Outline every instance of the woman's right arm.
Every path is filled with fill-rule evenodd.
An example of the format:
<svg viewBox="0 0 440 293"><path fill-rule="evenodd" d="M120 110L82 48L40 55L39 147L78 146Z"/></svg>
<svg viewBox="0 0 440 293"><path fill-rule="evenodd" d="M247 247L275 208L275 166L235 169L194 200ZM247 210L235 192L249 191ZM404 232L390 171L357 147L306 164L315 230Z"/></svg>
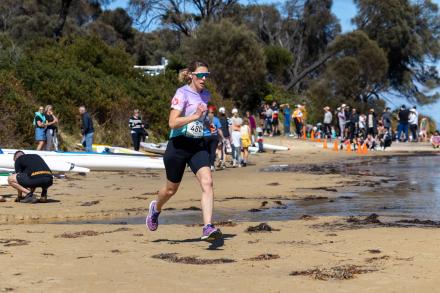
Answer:
<svg viewBox="0 0 440 293"><path fill-rule="evenodd" d="M202 117L203 114L206 110L206 105L202 104L200 104L197 108L196 112L193 114L189 116L183 117L179 116L181 115L182 111L176 109L172 109L169 116L169 127L173 129L179 128L182 127L187 124L197 120Z"/></svg>

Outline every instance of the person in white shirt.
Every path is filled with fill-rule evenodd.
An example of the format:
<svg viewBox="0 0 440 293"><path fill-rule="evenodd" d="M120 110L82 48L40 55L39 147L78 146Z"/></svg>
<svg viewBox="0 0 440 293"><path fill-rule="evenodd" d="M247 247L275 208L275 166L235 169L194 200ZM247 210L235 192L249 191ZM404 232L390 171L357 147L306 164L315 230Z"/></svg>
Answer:
<svg viewBox="0 0 440 293"><path fill-rule="evenodd" d="M410 108L409 123L410 129L412 137L412 142L417 142L418 140L418 113L416 109L416 106L414 106L411 110Z"/></svg>
<svg viewBox="0 0 440 293"><path fill-rule="evenodd" d="M234 108L232 111L233 116L231 119L231 131L232 145L233 167L240 167L241 140L241 128L243 121L238 115L238 109Z"/></svg>

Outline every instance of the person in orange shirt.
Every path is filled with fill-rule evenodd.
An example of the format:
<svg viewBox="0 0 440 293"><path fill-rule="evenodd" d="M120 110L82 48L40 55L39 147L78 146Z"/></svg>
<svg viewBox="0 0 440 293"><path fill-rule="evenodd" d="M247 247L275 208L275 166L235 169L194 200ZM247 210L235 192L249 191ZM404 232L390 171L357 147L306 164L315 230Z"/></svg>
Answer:
<svg viewBox="0 0 440 293"><path fill-rule="evenodd" d="M301 105L297 105L296 109L295 110L292 115L292 118L295 124L296 132L298 138L301 138L301 134L303 130L303 113L301 109Z"/></svg>
<svg viewBox="0 0 440 293"><path fill-rule="evenodd" d="M306 109L305 103L304 102L301 106L300 104L300 109L302 113L302 121L303 133L306 133L306 127L308 115L308 113Z"/></svg>

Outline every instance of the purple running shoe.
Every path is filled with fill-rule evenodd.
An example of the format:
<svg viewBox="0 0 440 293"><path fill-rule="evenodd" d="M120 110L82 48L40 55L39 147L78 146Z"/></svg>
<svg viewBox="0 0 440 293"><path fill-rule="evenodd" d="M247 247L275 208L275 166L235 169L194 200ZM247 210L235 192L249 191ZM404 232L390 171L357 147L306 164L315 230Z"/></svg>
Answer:
<svg viewBox="0 0 440 293"><path fill-rule="evenodd" d="M214 227L212 224L209 224L203 227L203 234L201 238L201 240L209 241L211 242L221 238L222 237L222 233L219 229Z"/></svg>
<svg viewBox="0 0 440 293"><path fill-rule="evenodd" d="M157 202L158 201L154 200L150 203L148 214L146 218L146 224L150 231L154 231L157 230L158 226L159 225L158 220L160 213L161 212L157 212L156 209Z"/></svg>

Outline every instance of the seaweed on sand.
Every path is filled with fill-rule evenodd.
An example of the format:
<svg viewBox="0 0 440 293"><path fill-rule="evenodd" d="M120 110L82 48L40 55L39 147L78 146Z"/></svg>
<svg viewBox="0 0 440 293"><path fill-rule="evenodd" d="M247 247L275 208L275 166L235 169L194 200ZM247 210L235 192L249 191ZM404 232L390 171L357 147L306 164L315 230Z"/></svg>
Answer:
<svg viewBox="0 0 440 293"><path fill-rule="evenodd" d="M277 259L281 257L277 254L264 253L257 256L246 259L244 260L255 261L263 261Z"/></svg>
<svg viewBox="0 0 440 293"><path fill-rule="evenodd" d="M344 265L342 266L338 266L330 268L317 268L301 271L293 271L288 275L295 276L309 276L317 280L325 280L323 281L332 280L345 280L354 278L357 274L363 274L376 271L378 269L370 268L365 268L360 266L354 265Z"/></svg>
<svg viewBox="0 0 440 293"><path fill-rule="evenodd" d="M31 242L30 241L19 239L0 239L0 244L3 244L4 247L21 246L27 245Z"/></svg>
<svg viewBox="0 0 440 293"><path fill-rule="evenodd" d="M164 260L169 262L178 263L189 264L198 265L219 264L228 263L232 263L236 261L232 259L223 258L213 259L203 259L193 256L180 257L175 253L161 253L159 254L153 255L152 258Z"/></svg>
<svg viewBox="0 0 440 293"><path fill-rule="evenodd" d="M271 226L266 223L260 223L259 225L255 226L250 226L244 231L250 233L268 232L276 231L280 231L280 229L276 229L271 227Z"/></svg>

